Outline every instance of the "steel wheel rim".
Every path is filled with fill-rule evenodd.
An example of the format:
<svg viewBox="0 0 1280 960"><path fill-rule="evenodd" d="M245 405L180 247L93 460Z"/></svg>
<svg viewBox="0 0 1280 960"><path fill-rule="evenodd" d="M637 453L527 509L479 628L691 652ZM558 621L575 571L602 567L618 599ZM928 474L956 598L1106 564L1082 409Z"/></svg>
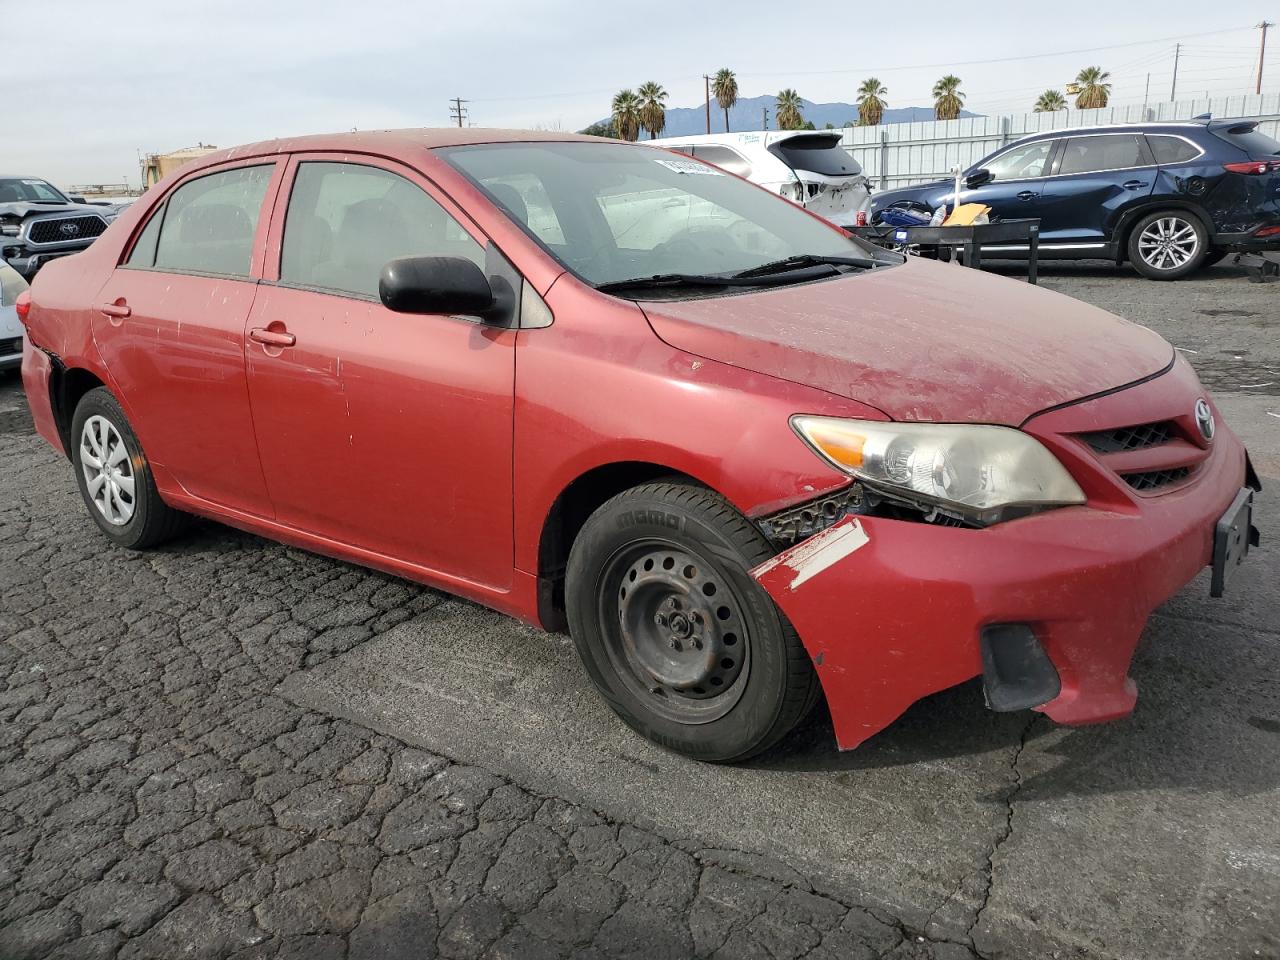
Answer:
<svg viewBox="0 0 1280 960"><path fill-rule="evenodd" d="M105 520L113 526L123 526L133 518L136 505L135 495L136 481L131 458L120 433L110 421L98 414L87 419L82 428L79 447L79 458L86 485L87 496Z"/></svg>
<svg viewBox="0 0 1280 960"><path fill-rule="evenodd" d="M724 717L740 700L750 672L751 636L743 602L721 569L683 546L659 540L646 540L622 547L605 565L600 582L600 615L607 654L615 672L631 695L663 718L685 724L705 724Z"/></svg>
<svg viewBox="0 0 1280 960"><path fill-rule="evenodd" d="M1160 217L1147 226L1140 234L1138 244L1139 254L1145 263L1156 270L1171 270L1184 266L1197 255L1200 245L1200 239L1193 225L1181 217Z"/></svg>

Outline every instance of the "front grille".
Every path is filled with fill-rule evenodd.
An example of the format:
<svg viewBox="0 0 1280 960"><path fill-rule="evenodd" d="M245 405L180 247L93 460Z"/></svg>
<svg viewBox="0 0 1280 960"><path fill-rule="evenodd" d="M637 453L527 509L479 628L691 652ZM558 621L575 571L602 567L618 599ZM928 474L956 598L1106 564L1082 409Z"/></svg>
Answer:
<svg viewBox="0 0 1280 960"><path fill-rule="evenodd" d="M1174 425L1169 421L1156 422L1082 434L1079 436L1098 454L1109 454L1143 449L1168 443L1175 436Z"/></svg>
<svg viewBox="0 0 1280 960"><path fill-rule="evenodd" d="M8 356L22 352L22 337L15 337L17 338L0 339L0 357Z"/></svg>
<svg viewBox="0 0 1280 960"><path fill-rule="evenodd" d="M67 243L93 239L103 233L107 225L101 217L94 215L77 216L34 220L29 223L27 235L31 244L42 244Z"/></svg>
<svg viewBox="0 0 1280 960"><path fill-rule="evenodd" d="M1177 467L1169 469L1132 473L1122 475L1125 482L1137 491L1149 491L1170 485L1179 482L1189 476L1192 468L1186 467Z"/></svg>

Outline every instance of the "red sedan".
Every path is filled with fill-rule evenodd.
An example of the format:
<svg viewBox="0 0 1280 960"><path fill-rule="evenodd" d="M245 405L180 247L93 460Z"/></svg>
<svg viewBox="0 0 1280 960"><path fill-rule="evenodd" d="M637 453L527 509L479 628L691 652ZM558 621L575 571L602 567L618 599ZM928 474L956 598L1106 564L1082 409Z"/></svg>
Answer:
<svg viewBox="0 0 1280 960"><path fill-rule="evenodd" d="M91 518L118 545L144 549L171 537L191 513L451 591L551 630L570 628L591 680L623 720L661 745L710 761L740 760L776 744L824 693L842 749L859 745L923 696L980 675L993 710L1036 709L1063 723L1099 722L1129 714L1137 698L1128 663L1150 612L1208 565L1216 594L1257 535L1249 520L1256 475L1187 363L1155 333L1041 288L868 247L786 201L719 169L654 148L557 134L450 129L311 137L227 150L185 167L126 211L86 253L48 264L20 305L28 333L22 376L40 434L68 456Z"/></svg>

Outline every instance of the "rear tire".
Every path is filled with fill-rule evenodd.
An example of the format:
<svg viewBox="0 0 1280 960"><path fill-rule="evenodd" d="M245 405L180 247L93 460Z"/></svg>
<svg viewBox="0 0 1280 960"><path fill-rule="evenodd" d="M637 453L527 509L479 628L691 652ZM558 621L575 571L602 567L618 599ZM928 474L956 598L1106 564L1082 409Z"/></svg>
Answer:
<svg viewBox="0 0 1280 960"><path fill-rule="evenodd" d="M106 536L118 545L133 549L146 549L170 539L186 525L187 515L172 509L160 498L144 453L120 405L105 387L99 387L87 392L78 403L73 418L71 438L71 457L78 486L90 516Z"/></svg>
<svg viewBox="0 0 1280 960"><path fill-rule="evenodd" d="M628 725L653 742L696 759L720 763L741 761L771 748L801 720L815 702L819 689L814 669L793 628L747 571L775 553L761 533L720 496L691 482L652 482L617 495L592 513L572 545L566 576L566 605L571 634L589 676L608 704Z"/></svg>
<svg viewBox="0 0 1280 960"><path fill-rule="evenodd" d="M1209 254L1208 233L1202 221L1196 216L1184 210L1166 210L1154 212L1140 219L1130 233L1127 246L1128 258L1136 270L1146 278L1158 280L1174 280L1189 275L1200 268Z"/></svg>

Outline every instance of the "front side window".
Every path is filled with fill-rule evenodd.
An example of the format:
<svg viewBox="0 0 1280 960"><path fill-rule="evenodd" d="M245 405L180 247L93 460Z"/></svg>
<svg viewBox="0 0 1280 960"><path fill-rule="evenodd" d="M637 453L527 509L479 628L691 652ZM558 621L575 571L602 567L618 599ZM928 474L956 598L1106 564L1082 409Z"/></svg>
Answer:
<svg viewBox="0 0 1280 960"><path fill-rule="evenodd" d="M274 170L273 163L259 166L243 167L202 176L179 187L165 203L162 214L153 215L130 256L129 265L157 268L161 270L239 277L249 277L255 236L264 198ZM154 238L154 262L146 262ZM159 234L149 235L154 223Z"/></svg>
<svg viewBox="0 0 1280 960"><path fill-rule="evenodd" d="M390 260L411 256L461 256L484 268L484 250L433 198L403 176L375 167L349 163L305 162L299 165L292 189L285 224L280 271L280 282L376 299L381 272Z"/></svg>
<svg viewBox="0 0 1280 960"><path fill-rule="evenodd" d="M1151 162L1147 157L1145 141L1140 134L1109 134L1093 136L1075 137L1067 139L1058 173L1064 175L1125 169L1147 165Z"/></svg>
<svg viewBox="0 0 1280 960"><path fill-rule="evenodd" d="M531 217L524 229L569 269L593 286L664 274L709 275L747 270L784 258L803 255L867 259L875 255L867 247L768 192L707 165L658 149L635 145L577 142L491 144L440 149L436 152L494 198L497 187L517 174L537 178L557 216L556 227L538 225Z"/></svg>
<svg viewBox="0 0 1280 960"><path fill-rule="evenodd" d="M1014 147L982 165L990 172L992 181L1023 180L1042 177L1053 148L1058 141L1052 140L1042 140Z"/></svg>

